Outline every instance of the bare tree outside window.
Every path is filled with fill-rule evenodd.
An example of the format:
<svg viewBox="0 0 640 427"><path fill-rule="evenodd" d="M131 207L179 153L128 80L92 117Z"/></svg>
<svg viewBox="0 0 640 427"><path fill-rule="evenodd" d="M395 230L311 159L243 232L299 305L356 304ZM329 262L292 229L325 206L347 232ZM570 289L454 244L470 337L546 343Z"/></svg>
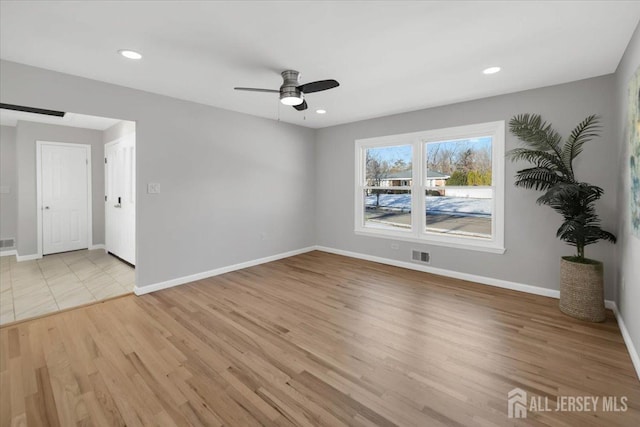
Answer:
<svg viewBox="0 0 640 427"><path fill-rule="evenodd" d="M427 167L425 203L426 215L426 230L431 233L440 233L450 235L464 235L485 238L492 237L491 220L491 207L493 195L492 184L492 141L490 136L457 140L430 142L425 144ZM438 175L444 175L447 179L437 180L429 178Z"/></svg>
<svg viewBox="0 0 640 427"><path fill-rule="evenodd" d="M365 160L365 182L363 198L366 206L364 214L366 225L381 228L406 230L411 227L411 188L407 188L412 185L412 145L391 145L390 146L372 147L366 149Z"/></svg>
<svg viewBox="0 0 640 427"><path fill-rule="evenodd" d="M390 171L390 167L388 162L380 158L380 155L374 153L370 150L367 150L366 159L366 177L368 186L377 187L383 186L382 185L383 180L387 178ZM380 206L380 195L383 190L379 189L372 189L371 194L376 194L376 207Z"/></svg>
<svg viewBox="0 0 640 427"><path fill-rule="evenodd" d="M471 140L450 141L436 142L427 144L427 170L435 171L449 176L446 186L482 186L491 185L492 180L491 173L492 168L491 163L491 144L486 143L482 137L475 142Z"/></svg>

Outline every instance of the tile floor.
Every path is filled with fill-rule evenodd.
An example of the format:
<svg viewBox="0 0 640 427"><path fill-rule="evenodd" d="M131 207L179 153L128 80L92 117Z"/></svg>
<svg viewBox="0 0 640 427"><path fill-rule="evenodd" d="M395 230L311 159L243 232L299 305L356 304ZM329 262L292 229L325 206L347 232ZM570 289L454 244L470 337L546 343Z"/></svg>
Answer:
<svg viewBox="0 0 640 427"><path fill-rule="evenodd" d="M41 315L132 292L134 285L134 269L118 259L100 250L85 250L49 255L37 260L17 262L15 256L0 257L0 325Z"/></svg>

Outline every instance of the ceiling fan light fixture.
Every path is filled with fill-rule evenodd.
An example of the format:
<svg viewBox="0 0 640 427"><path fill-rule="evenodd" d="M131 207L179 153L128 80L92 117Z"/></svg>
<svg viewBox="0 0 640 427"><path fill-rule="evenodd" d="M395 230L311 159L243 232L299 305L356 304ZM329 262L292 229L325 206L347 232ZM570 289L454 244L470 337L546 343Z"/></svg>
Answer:
<svg viewBox="0 0 640 427"><path fill-rule="evenodd" d="M285 96L280 98L281 103L285 105L291 106L295 106L299 105L303 103L303 101L302 97L290 96Z"/></svg>
<svg viewBox="0 0 640 427"><path fill-rule="evenodd" d="M304 98L302 92L294 86L283 85L280 89L280 100L282 104L290 106L298 106L304 102Z"/></svg>

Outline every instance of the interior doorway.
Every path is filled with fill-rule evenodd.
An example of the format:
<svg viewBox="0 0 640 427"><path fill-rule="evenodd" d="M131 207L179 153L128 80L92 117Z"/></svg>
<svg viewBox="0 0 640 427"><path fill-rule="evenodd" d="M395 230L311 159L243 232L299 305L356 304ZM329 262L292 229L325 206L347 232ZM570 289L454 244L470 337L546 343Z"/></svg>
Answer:
<svg viewBox="0 0 640 427"><path fill-rule="evenodd" d="M2 194L16 193L14 198L3 198L3 220L6 211L15 217L12 230L4 230L1 238L17 236L14 253L1 257L3 271L0 326L15 322L133 293L136 277L135 211L136 207L135 174L136 165L135 122L131 121L16 105L2 104L0 111L3 153L11 154L15 177L10 186L3 184Z"/></svg>

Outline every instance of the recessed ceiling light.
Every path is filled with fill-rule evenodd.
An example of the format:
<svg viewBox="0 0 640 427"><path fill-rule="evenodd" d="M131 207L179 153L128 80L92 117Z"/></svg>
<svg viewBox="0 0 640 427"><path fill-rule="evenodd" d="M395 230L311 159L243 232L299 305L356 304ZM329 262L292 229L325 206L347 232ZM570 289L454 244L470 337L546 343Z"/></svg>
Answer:
<svg viewBox="0 0 640 427"><path fill-rule="evenodd" d="M323 109L319 109L315 111L317 112L315 113L320 114L326 114L327 111Z"/></svg>
<svg viewBox="0 0 640 427"><path fill-rule="evenodd" d="M483 73L488 75L489 74L494 74L500 71L501 69L500 67L494 66L493 67L485 68L487 69L483 70Z"/></svg>
<svg viewBox="0 0 640 427"><path fill-rule="evenodd" d="M126 58L131 59L137 60L142 58L142 55L136 51L123 49L118 51L122 56Z"/></svg>

